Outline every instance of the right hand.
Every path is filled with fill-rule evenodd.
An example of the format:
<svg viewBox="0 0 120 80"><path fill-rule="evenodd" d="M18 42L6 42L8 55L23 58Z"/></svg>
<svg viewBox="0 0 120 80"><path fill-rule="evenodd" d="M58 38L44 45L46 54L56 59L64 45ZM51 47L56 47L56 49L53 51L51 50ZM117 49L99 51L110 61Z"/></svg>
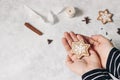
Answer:
<svg viewBox="0 0 120 80"><path fill-rule="evenodd" d="M92 39L89 39L90 44L93 44L93 49L99 54L103 68L106 68L106 65L109 54L111 50L114 46L113 45L108 39L101 35L94 35L90 38Z"/></svg>

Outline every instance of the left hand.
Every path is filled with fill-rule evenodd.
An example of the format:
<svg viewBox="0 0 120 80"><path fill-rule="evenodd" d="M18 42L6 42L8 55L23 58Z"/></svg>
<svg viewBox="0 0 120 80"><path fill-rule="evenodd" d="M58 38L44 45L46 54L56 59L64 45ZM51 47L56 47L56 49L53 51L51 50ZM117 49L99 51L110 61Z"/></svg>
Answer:
<svg viewBox="0 0 120 80"><path fill-rule="evenodd" d="M72 53L71 52L71 46L72 42L76 41L83 40L86 42L84 38L82 36L78 35L78 36L72 32L68 33L69 32L65 32L64 35L65 36L62 40L62 42L65 48L68 53L66 61L66 64L70 70L77 74L81 76L82 75L87 72L91 70L97 69L101 69L102 68L101 65L100 60L96 52L91 49L89 50L90 56L88 57L84 57L80 60L76 57L77 56Z"/></svg>

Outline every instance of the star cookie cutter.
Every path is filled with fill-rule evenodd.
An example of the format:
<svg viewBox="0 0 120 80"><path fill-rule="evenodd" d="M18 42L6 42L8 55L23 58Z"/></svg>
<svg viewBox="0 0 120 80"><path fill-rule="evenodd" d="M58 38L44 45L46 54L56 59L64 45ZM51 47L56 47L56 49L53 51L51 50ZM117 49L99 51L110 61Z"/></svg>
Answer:
<svg viewBox="0 0 120 80"><path fill-rule="evenodd" d="M72 51L71 49L72 53L74 53L77 57L77 58L81 59L82 57L87 56L85 57L89 56L88 48L89 49L90 48L90 44L86 44L82 39L81 41L73 42L72 43Z"/></svg>

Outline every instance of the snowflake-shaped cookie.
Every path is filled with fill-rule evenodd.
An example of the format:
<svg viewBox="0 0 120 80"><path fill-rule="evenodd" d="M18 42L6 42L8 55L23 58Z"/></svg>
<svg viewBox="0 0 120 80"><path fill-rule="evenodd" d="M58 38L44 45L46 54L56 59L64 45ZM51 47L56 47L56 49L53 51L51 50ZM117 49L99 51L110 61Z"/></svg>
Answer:
<svg viewBox="0 0 120 80"><path fill-rule="evenodd" d="M76 54L77 55L77 59L78 57L79 59L84 56L89 56L88 50L90 46L89 44L85 44L84 41L80 40L82 41L74 42L72 42L72 53Z"/></svg>
<svg viewBox="0 0 120 80"><path fill-rule="evenodd" d="M105 24L109 22L113 22L112 18L113 14L109 13L108 9L104 10L106 11L99 11L99 15L97 19L98 20L99 20L104 24Z"/></svg>

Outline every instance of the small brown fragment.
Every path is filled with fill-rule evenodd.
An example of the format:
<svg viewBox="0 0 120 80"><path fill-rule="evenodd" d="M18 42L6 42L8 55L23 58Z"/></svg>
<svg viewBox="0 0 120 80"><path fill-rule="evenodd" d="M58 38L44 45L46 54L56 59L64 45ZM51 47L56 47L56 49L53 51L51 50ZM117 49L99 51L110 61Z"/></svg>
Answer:
<svg viewBox="0 0 120 80"><path fill-rule="evenodd" d="M106 32L106 35L108 35L108 32Z"/></svg>
<svg viewBox="0 0 120 80"><path fill-rule="evenodd" d="M47 40L49 45L50 44L51 44L53 40L49 39Z"/></svg>
<svg viewBox="0 0 120 80"><path fill-rule="evenodd" d="M25 23L24 25L31 30L39 35L43 35L43 33L39 30L33 26L29 23Z"/></svg>
<svg viewBox="0 0 120 80"><path fill-rule="evenodd" d="M103 28L100 29L103 30Z"/></svg>
<svg viewBox="0 0 120 80"><path fill-rule="evenodd" d="M120 36L120 29L119 27L117 32Z"/></svg>
<svg viewBox="0 0 120 80"><path fill-rule="evenodd" d="M109 40L112 42L112 39Z"/></svg>

